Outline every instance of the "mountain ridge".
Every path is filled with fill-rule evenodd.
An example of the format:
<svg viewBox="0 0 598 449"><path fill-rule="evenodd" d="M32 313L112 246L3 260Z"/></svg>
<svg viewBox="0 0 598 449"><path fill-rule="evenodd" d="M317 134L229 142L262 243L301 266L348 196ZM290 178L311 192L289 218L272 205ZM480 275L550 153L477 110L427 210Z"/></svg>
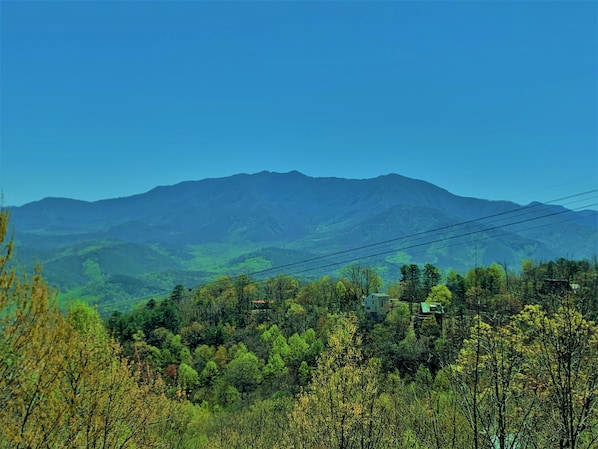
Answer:
<svg viewBox="0 0 598 449"><path fill-rule="evenodd" d="M178 283L173 272L184 272L188 281L196 271L199 284L207 277L225 273L251 272L253 268L274 268L283 256L292 262L300 262L299 254L319 257L371 245L373 254L356 253L353 259L376 266L390 280L398 276L401 261L438 264L443 268L467 269L478 263L505 262L517 267L523 258L545 260L550 257L589 258L596 255L597 211L574 212L562 207L538 203L524 206L508 201L494 201L458 196L433 184L392 173L368 179L350 179L331 177L310 177L296 171L285 173L263 171L255 174L241 174L155 187L147 192L126 197L89 202L64 198L48 198L10 209L18 248L30 259L36 257L45 265L52 283L71 290L73 283L63 278L69 270L57 269L61 264L78 273L77 279L97 283L113 275L129 276L136 280L154 277ZM130 262L120 264L120 274L107 265L111 248ZM121 242L139 256L124 257L122 247L110 246L106 242ZM73 256L75 245L88 247L87 252ZM155 271L150 264L139 264L143 260L154 261ZM210 262L216 256L218 263Z"/></svg>

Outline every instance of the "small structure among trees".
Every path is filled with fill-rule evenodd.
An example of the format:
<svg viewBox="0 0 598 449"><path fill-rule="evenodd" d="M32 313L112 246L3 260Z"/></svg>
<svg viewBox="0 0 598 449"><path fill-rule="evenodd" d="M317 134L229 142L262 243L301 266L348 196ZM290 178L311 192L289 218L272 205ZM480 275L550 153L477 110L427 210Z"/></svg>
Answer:
<svg viewBox="0 0 598 449"><path fill-rule="evenodd" d="M385 315L391 310L397 306L399 302L399 300L395 298L390 298L389 294L379 293L372 293L367 296L363 297L362 301L362 305L366 313L366 314L370 314Z"/></svg>
<svg viewBox="0 0 598 449"><path fill-rule="evenodd" d="M560 279L544 279L540 288L538 292L545 295L565 295L572 291L572 287L568 280Z"/></svg>
<svg viewBox="0 0 598 449"><path fill-rule="evenodd" d="M439 302L429 302L428 301L419 303L419 310L417 314L417 318L425 318L429 316L440 315L444 315L444 309L443 305Z"/></svg>
<svg viewBox="0 0 598 449"><path fill-rule="evenodd" d="M270 311L270 301L263 299L259 299L257 300L253 300L252 303L252 308L251 312L254 313L261 313Z"/></svg>

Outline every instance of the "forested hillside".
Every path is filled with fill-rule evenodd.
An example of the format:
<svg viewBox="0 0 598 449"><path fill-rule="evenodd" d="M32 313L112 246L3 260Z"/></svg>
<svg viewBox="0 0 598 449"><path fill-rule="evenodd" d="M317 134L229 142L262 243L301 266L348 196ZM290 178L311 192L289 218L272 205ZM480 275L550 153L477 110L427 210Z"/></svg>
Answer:
<svg viewBox="0 0 598 449"><path fill-rule="evenodd" d="M142 298L169 291L177 283L192 287L226 274L247 274L266 271L261 277L299 272L302 280L315 280L326 274L339 276L338 268L354 263L375 268L387 284L400 278L402 265L432 263L444 272L450 269L467 270L474 264L489 265L495 261L515 268L525 259L546 261L559 258L590 259L597 254L598 216L596 211L583 209L594 201L581 194L570 198L571 209L537 203L522 206L511 202L459 197L429 183L393 174L370 179L312 178L297 172L283 173L260 172L160 187L136 196L91 202L50 198L11 209L17 232L16 245L20 261L31 269L37 263L43 263L45 276L60 292L64 300L80 298L97 305L103 314L115 309L127 311Z"/></svg>
<svg viewBox="0 0 598 449"><path fill-rule="evenodd" d="M494 263L445 274L434 264L402 263L397 282L384 284L376 269L351 263L335 274L308 281L285 274L257 280L245 275L226 275L191 289L177 284L167 296L151 298L128 313L115 312L103 321L92 307L73 301L63 313L56 305L54 294L39 271L23 277L12 260L13 243L8 239L2 247L0 263L0 394L4 405L0 410L0 448L351 448L594 449L598 442L598 264L595 260L524 261L516 271ZM378 309L365 307L364 297L384 290ZM0 236L7 238L8 212L0 213Z"/></svg>

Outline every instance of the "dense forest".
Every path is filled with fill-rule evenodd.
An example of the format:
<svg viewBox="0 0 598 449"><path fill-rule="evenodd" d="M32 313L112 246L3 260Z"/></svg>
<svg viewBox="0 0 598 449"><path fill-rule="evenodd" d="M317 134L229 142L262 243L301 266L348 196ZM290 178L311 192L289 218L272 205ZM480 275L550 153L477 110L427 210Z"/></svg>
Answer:
<svg viewBox="0 0 598 449"><path fill-rule="evenodd" d="M0 259L0 448L177 448L502 449L595 449L598 443L598 262L585 260L524 261L516 270L499 264L443 273L433 265L404 264L400 279L384 283L374 269L357 265L346 266L338 277L326 276L311 282L284 275L257 281L248 276L225 276L191 289L178 284L167 297L151 299L129 313L114 312L104 317L87 304L74 302L59 308L54 291L45 283L41 270L23 275L13 259L8 212L0 212L0 236L3 243ZM364 299L380 300L376 307L366 309Z"/></svg>

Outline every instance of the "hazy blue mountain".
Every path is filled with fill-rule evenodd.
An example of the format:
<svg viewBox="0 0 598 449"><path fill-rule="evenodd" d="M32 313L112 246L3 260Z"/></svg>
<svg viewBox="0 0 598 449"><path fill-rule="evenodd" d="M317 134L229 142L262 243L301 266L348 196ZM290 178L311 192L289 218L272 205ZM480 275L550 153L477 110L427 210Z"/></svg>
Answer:
<svg viewBox="0 0 598 449"><path fill-rule="evenodd" d="M229 177L185 182L172 186L157 187L149 192L128 197L90 202L59 198L48 198L11 209L20 261L28 265L42 261L48 280L65 292L78 288L82 294L99 296L105 302L118 304L118 294L128 298L140 293L150 294L152 290L167 290L177 283L200 283L217 274L249 273L269 269L263 276L285 272L307 277L316 277L353 262L376 267L390 280L395 280L403 263L433 263L444 268L466 269L496 261L517 267L522 259L591 258L597 254L598 217L595 211L572 212L562 207L534 203L524 206L509 202L460 197L430 183L393 174L370 179L312 178L297 172L283 173L262 172L254 175L241 174ZM113 293L110 297L90 291L90 285Z"/></svg>

